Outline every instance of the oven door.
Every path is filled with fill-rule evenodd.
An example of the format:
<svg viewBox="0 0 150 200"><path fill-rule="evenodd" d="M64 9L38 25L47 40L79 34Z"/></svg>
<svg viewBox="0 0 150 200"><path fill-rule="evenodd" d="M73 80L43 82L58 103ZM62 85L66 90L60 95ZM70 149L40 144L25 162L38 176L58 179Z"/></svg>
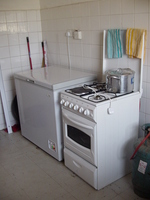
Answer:
<svg viewBox="0 0 150 200"><path fill-rule="evenodd" d="M63 122L64 142L64 146L68 148L70 150L75 153L79 156L83 158L87 161L96 166L97 166L97 153L96 148L97 150L96 141L96 123L81 116L70 111L64 108L62 110L63 118Z"/></svg>

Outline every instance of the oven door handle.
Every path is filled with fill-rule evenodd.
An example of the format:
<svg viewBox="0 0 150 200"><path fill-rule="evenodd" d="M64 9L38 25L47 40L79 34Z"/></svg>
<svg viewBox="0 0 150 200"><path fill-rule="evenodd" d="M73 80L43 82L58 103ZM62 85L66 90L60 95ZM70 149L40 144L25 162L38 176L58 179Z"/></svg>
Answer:
<svg viewBox="0 0 150 200"><path fill-rule="evenodd" d="M62 115L69 121L75 124L76 125L81 127L84 128L91 130L93 130L93 127L86 125L79 123L81 122L75 121L72 119L70 118L72 117L68 118L69 117L65 114Z"/></svg>

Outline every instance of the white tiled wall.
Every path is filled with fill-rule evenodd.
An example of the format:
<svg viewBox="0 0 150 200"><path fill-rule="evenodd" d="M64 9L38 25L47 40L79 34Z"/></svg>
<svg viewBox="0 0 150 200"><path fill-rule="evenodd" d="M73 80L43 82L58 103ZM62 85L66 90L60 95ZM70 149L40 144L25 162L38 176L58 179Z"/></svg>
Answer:
<svg viewBox="0 0 150 200"><path fill-rule="evenodd" d="M2 70L3 79L9 112L11 123L13 125L15 124L15 120L12 114L11 109L12 101L15 95L15 89L13 75L15 72L19 72L28 69L30 69L29 64L28 51L27 46L26 37L29 37L31 54L33 68L41 67L42 63L42 51L41 44L42 38L41 25L41 21L40 10L26 10L20 11L0 11L0 62ZM5 127L5 122L3 113L3 109L1 99L0 102L0 130Z"/></svg>
<svg viewBox="0 0 150 200"><path fill-rule="evenodd" d="M41 0L41 9L42 31L43 39L47 40L48 48L48 56L49 64L58 64L68 66L67 47L67 39L65 36L66 30L73 30L78 29L82 30L83 36L83 40L74 40L70 37L70 47L71 61L72 67L79 68L82 70L86 70L97 73L101 73L102 59L102 33L104 29L115 28L125 29L130 27L135 28L143 28L148 30L147 52L146 57L144 68L143 82L143 86L144 90L141 102L140 125L146 123L150 123L150 80L150 49L149 51L150 42L149 38L150 34L149 30L150 28L150 0L96 0L92 1L84 0L81 1L77 0L59 0L55 1Z"/></svg>
<svg viewBox="0 0 150 200"><path fill-rule="evenodd" d="M39 1L41 0L24 0L26 1L15 0L11 1L13 0L0 0L0 10L3 11L13 11L20 10L18 11L23 10L21 11L30 10L39 10L40 8L40 3Z"/></svg>

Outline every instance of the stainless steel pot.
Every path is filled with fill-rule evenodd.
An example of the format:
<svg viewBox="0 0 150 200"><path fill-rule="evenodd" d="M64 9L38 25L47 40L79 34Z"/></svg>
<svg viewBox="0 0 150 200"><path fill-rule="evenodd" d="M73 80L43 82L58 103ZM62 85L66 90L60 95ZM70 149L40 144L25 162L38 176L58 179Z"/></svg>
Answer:
<svg viewBox="0 0 150 200"><path fill-rule="evenodd" d="M135 72L129 68L120 68L116 69L109 70L106 72L106 76L107 90L111 92L118 93L129 93L133 91L134 89L134 76Z"/></svg>

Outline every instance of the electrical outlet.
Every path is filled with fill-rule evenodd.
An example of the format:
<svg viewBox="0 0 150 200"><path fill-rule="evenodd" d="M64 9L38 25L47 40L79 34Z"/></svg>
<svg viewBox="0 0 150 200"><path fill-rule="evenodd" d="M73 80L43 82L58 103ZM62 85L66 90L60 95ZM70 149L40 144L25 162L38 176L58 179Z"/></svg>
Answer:
<svg viewBox="0 0 150 200"><path fill-rule="evenodd" d="M79 30L75 30L73 33L73 38L77 40L81 40L82 38L82 32Z"/></svg>

